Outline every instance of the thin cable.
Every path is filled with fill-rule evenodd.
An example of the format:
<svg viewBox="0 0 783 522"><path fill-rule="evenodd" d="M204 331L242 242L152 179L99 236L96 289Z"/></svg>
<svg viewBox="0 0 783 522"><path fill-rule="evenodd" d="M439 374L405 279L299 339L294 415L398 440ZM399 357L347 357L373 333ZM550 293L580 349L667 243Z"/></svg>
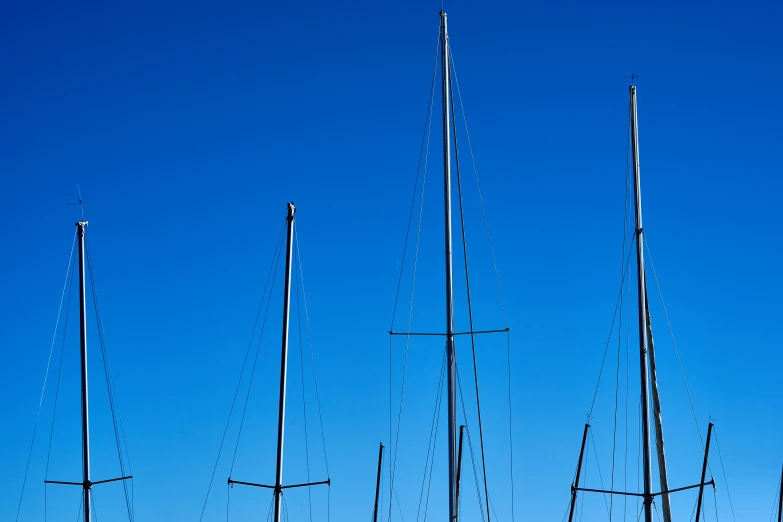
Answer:
<svg viewBox="0 0 783 522"><path fill-rule="evenodd" d="M117 420L119 409L116 405L117 401L114 391L112 374L111 373L106 340L99 306L90 248L86 233L84 239L88 270L99 339L109 402L112 422L118 456L118 460L120 468L121 476L126 476L125 469L125 465L122 452L122 443ZM126 480L121 480L122 484L127 508L129 522L133 522L133 508L128 488L128 484Z"/></svg>
<svg viewBox="0 0 783 522"><path fill-rule="evenodd" d="M257 323L262 309L266 293L266 286L269 282L269 277L271 277L272 269L276 264L277 252L280 248L281 243L282 233L285 228L285 223L281 228L275 253L272 257L272 262L268 273L267 280L257 314L250 340L248 345L237 385L232 401L228 418L221 440L218 453L210 480L201 514L199 520L202 520L205 512L208 499L217 469L231 419L243 377L253 340Z"/></svg>
<svg viewBox="0 0 783 522"><path fill-rule="evenodd" d="M627 133L626 158L625 167L625 185L623 217L623 251L624 253L629 230L630 198L631 187L630 170L631 144L631 129L630 116L631 109L629 105L629 115ZM629 377L630 373L629 369L630 337L630 322L627 323L626 340L626 365L625 412L624 473L624 491L627 491L628 453L628 431ZM627 508L628 496L623 496L624 505L623 508L623 520L625 521L627 517ZM623 305L621 302L620 317L619 337L622 337L622 317ZM626 288L630 316L630 284Z"/></svg>
<svg viewBox="0 0 783 522"><path fill-rule="evenodd" d="M433 415L430 437L430 444L428 444L427 462L425 462L425 467L422 485L422 490L420 494L419 509L417 512L417 522L418 522L421 505L422 497L424 490L424 482L427 476L427 464L429 464L429 480L427 486L427 493L426 497L423 522L426 522L432 481L435 453L439 424L437 421L440 416L442 401L442 395L446 364L445 352L444 354L436 397L436 403Z"/></svg>
<svg viewBox="0 0 783 522"><path fill-rule="evenodd" d="M510 459L509 465L511 492L511 516L512 522L514 522L515 518L514 471L513 433L512 432L512 416L511 367L511 361L510 352L511 354L510 330L507 330L507 368L508 390L509 429L509 437Z"/></svg>
<svg viewBox="0 0 783 522"><path fill-rule="evenodd" d="M92 506L92 518L93 518L95 522L98 522L97 509L96 511L95 502L95 497L94 493L90 495L90 498Z"/></svg>
<svg viewBox="0 0 783 522"><path fill-rule="evenodd" d="M622 300L622 295L625 279L628 273L629 262L634 240L632 239L626 258L625 269L621 278L620 291L617 298L613 316L601 364L594 394L588 416L588 423L591 418L593 410L595 404L600 383L608 349L610 343L619 306Z"/></svg>
<svg viewBox="0 0 783 522"><path fill-rule="evenodd" d="M453 58L450 51L450 57L452 69L463 118L463 122L465 129L476 182L477 190L484 220L485 229L489 245L499 297L502 309L506 328L509 326L497 265L491 235L489 229L487 216L479 181L475 159L468 127L456 69ZM513 510L512 512L512 521L513 519Z"/></svg>
<svg viewBox="0 0 783 522"><path fill-rule="evenodd" d="M274 495L272 495L272 500L270 501L270 505L268 510L267 521L271 519L273 504L274 506Z"/></svg>
<svg viewBox="0 0 783 522"><path fill-rule="evenodd" d="M472 164L486 233L491 256L498 294L504 318L505 325L508 331L509 324L495 255L485 206L478 176L477 168L468 126L456 68L450 47L449 56L458 96ZM508 399L509 411L509 425L510 459L509 464L511 483L511 517L513 522L515 518L515 497L514 482L512 418L511 395L510 334L509 334L507 346L507 362L509 389ZM452 97L452 108L453 106L453 95Z"/></svg>
<svg viewBox="0 0 783 522"><path fill-rule="evenodd" d="M427 116L425 120L426 140L421 191L417 229L416 244L414 259L407 329L409 334L411 330L411 326L419 250L427 170L431 129L435 79L437 68L437 57L440 46L440 29L439 35L429 103ZM392 440L394 442L392 464L389 471L390 475L389 517L388 522L392 521L392 500L398 450L399 438L407 361L410 338L408 334L405 344L405 350L398 416L396 437L392 438L392 419L393 415L392 398L392 340L391 335L389 341L389 408L390 452L392 452ZM399 283L390 330L393 330L394 319L399 291ZM406 232L406 242L404 252L407 247L408 232ZM416 187L414 186L414 199Z"/></svg>
<svg viewBox="0 0 783 522"><path fill-rule="evenodd" d="M77 522L81 519L81 515L83 506L83 495L80 495L80 502L79 507L77 512L77 516L76 518Z"/></svg>
<svg viewBox="0 0 783 522"><path fill-rule="evenodd" d="M641 488L640 484L641 474L641 456L642 438L641 421L637 425L638 438L637 451L637 486L636 490L639 491ZM640 420L642 415L641 396L640 397L638 407L637 409ZM641 497L636 496L636 504L637 508L638 508ZM644 506L641 507L644 509Z"/></svg>
<svg viewBox="0 0 783 522"><path fill-rule="evenodd" d="M736 522L736 519L728 483L722 458L718 436L714 426L713 427L713 431L715 434L716 441L716 445L718 450L721 467L728 498L733 520Z"/></svg>
<svg viewBox="0 0 783 522"><path fill-rule="evenodd" d="M69 275L71 272L71 267L76 239L76 233L75 231L71 247L62 290L53 334L44 378L40 396L39 403L30 446L26 463L16 516L16 520L18 521L24 493L34 444L40 417L51 361L53 351L55 343L64 297Z"/></svg>
<svg viewBox="0 0 783 522"><path fill-rule="evenodd" d="M237 437L237 441L235 447L230 469L229 476L232 474L236 459L240 440L253 383L254 381L255 370L257 366L258 358L270 307L272 294L275 286L276 276L280 263L280 259L282 255L282 240L281 246L277 253L277 258L273 265L274 269L271 276L271 285L269 288L269 292L266 296L267 302L262 323L253 363L250 374L249 382L241 417ZM270 280L268 275L267 283L269 284ZM262 303L263 301L263 293L262 295Z"/></svg>
<svg viewBox="0 0 783 522"><path fill-rule="evenodd" d="M714 505L716 520L716 522L719 522L718 513L717 498L716 489L713 483L713 493Z"/></svg>
<svg viewBox="0 0 783 522"><path fill-rule="evenodd" d="M584 505L587 496L583 494L581 497L581 505L577 503L577 508L579 512L579 521L582 522L584 513ZM584 483L587 484L589 466L585 466L584 471ZM586 453L585 457L589 456L590 446L586 445L585 451Z"/></svg>
<svg viewBox="0 0 783 522"><path fill-rule="evenodd" d="M303 415L304 427L305 449L307 477L308 484L311 480L309 460L309 447L307 429L307 414L303 357L302 328L301 314L300 285L300 279L296 277L297 318L299 341L300 369L302 390ZM312 511L311 488L307 487L308 497L309 516L310 522L312 522ZM297 255L295 262L299 259Z"/></svg>
<svg viewBox="0 0 783 522"><path fill-rule="evenodd" d="M621 288L620 296L619 313L617 361L615 385L615 402L613 428L613 438L611 484L610 489L614 491L615 465L617 438L617 416L619 404L619 384L621 360L622 339L623 327L623 293ZM625 184L623 212L623 237L621 255L621 276L625 269L623 256L624 256L628 233L629 186L629 151L627 146L626 155ZM627 484L627 459L628 421L627 417L628 395L628 387L627 350L626 353L626 382L625 405L625 448L624 489ZM623 518L625 521L627 506L627 496L623 495ZM613 516L613 494L610 498L610 522Z"/></svg>
<svg viewBox="0 0 783 522"><path fill-rule="evenodd" d="M615 466L617 435L617 415L619 403L619 385L621 358L622 338L622 290L620 293L621 297L618 332L618 338L617 361L615 385L615 404L614 409L613 432L612 462L611 471L610 490L614 491ZM613 513L613 495L610 495L610 509L609 520L612 521Z"/></svg>
<svg viewBox="0 0 783 522"><path fill-rule="evenodd" d="M325 435L321 410L320 397L316 371L316 366L314 358L314 354L308 307L307 303L306 290L301 259L301 252L298 240L298 227L294 231L294 239L296 247L297 265L299 269L299 276L301 280L302 290L302 298L304 307L310 353L313 378L316 395L316 401L324 456L327 478L329 478L329 471L328 460L325 441Z"/></svg>
<svg viewBox="0 0 783 522"><path fill-rule="evenodd" d="M456 136L457 134L453 92L450 87L452 118L452 125L454 137L455 163L457 174L457 179L459 206L465 275L466 293L470 331L473 368L480 442L482 470L486 503L489 507L489 499L485 458L485 451L483 439L483 428L481 414L475 343L470 286L466 235L465 228L464 212L458 146ZM487 513L487 520L490 520L488 508ZM449 48L449 59L451 59L451 53ZM451 81L449 84L451 88Z"/></svg>
<svg viewBox="0 0 783 522"><path fill-rule="evenodd" d="M122 448L121 436L119 430L118 422L119 410L117 403L112 374L110 368L104 333L100 311L98 304L97 291L94 276L89 246L85 234L85 245L87 256L87 262L90 279L90 283L96 317L104 371L108 395L116 446L117 450L121 476L126 476ZM129 522L133 521L133 507L131 501L127 483L124 479L122 482L128 514Z"/></svg>
<svg viewBox="0 0 783 522"><path fill-rule="evenodd" d="M474 477L474 482L482 521L485 521L484 506L479 483L479 479L476 464L475 454L472 443L472 439L470 435L470 428L468 420L467 411L465 406L458 366L456 369L457 387L461 403L466 430L469 450L471 458L472 469ZM489 510L489 506L487 506L487 510Z"/></svg>
<svg viewBox="0 0 783 522"><path fill-rule="evenodd" d="M654 277L661 301L664 313L676 355L690 405L694 420L702 445L702 449L704 449L704 443L700 429L694 405L686 379L684 370L670 320L668 314L659 282L651 254L650 248L647 239L647 234L643 233L642 235Z"/></svg>
<svg viewBox="0 0 783 522"><path fill-rule="evenodd" d="M693 507L691 516L689 520L691 520L692 521L694 519L695 515L696 508L698 504L698 500L697 499L694 503L694 507Z"/></svg>
<svg viewBox="0 0 783 522"><path fill-rule="evenodd" d="M566 506L563 517L561 518L561 522L565 522L566 518L567 519L570 509L570 500L569 502Z"/></svg>
<svg viewBox="0 0 783 522"><path fill-rule="evenodd" d="M440 31L439 29L438 42L436 49L436 56L431 87L431 92L426 115L415 179L411 201L408 221L400 266L400 268L391 321L390 330L393 330L403 275L409 237L418 186L419 177L422 171L422 160L424 157L424 171L426 176L426 160L425 147L428 154L428 149L432 115L432 111L434 95L434 89L437 71L437 57L440 46Z"/></svg>
<svg viewBox="0 0 783 522"><path fill-rule="evenodd" d="M600 468L600 464L597 452L597 447L596 447L594 438L591 432L588 432L588 438L592 441L593 447L594 455L596 462L599 478L600 483L601 485L601 489L605 489ZM606 495L602 495L607 511L607 513L611 519L609 508L609 506L606 501Z"/></svg>
<svg viewBox="0 0 783 522"><path fill-rule="evenodd" d="M69 297L67 302L64 326L63 330L60 354L57 377L55 388L55 395L47 454L45 473L45 480L48 479L48 472L49 468L52 443L56 417L57 407L59 400L59 390L61 379L64 352L68 323L74 279L73 275L75 270L76 264L71 265L70 281L68 293ZM44 521L46 522L48 516L47 499L48 484L44 483Z"/></svg>
<svg viewBox="0 0 783 522"><path fill-rule="evenodd" d="M776 486L775 493L773 499L773 505L770 516L769 521L772 522L777 514L779 504L779 500L781 493L781 482L783 479L783 473Z"/></svg>

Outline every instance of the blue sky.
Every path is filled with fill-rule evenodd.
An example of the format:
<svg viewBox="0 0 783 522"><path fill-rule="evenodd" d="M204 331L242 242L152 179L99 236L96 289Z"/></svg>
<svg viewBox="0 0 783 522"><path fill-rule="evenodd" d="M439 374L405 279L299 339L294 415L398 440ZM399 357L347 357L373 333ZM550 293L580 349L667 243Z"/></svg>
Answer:
<svg viewBox="0 0 783 522"><path fill-rule="evenodd" d="M295 200L331 479L331 513L335 520L367 520L371 514L378 441L389 444L389 326L429 91L438 29L438 3L407 2L258 4L158 3L53 5L7 2L0 9L0 51L4 72L0 90L0 169L3 173L5 241L0 380L0 462L0 519L14 519L73 232L77 183L82 188L103 318L134 472L136 520L194 520L198 518L287 201ZM541 3L447 3L451 39L511 329L516 519L559 520L566 506L583 424L590 405L620 284L628 93L626 76L637 73L645 229L701 430L714 418L734 511L740 520L768 519L783 458L783 394L780 388L779 295L783 287L779 270L781 101L774 88L781 82L781 5L775 2ZM440 341L411 344L396 488L406 521L415 518L440 362ZM277 286L239 452L238 480L273 481L280 291ZM672 484L698 481L701 447L655 286L650 291ZM491 494L499 519L510 520L504 337L478 341ZM413 327L437 330L442 324L440 133L433 128ZM79 480L77 339L70 323L49 478ZM503 327L476 191L467 184L466 211L477 327ZM116 473L95 328L90 336L94 465L96 479ZM596 447L605 482L611 465L616 339L611 343L593 421ZM49 381L20 520L39 520L53 390ZM305 476L300 383L293 365L285 475L293 481ZM232 518L265 517L270 495L237 487L231 494ZM79 491L49 488L50 521L76 517ZM440 434L428 517L443 517L445 446ZM221 461L204 521L225 518L227 463ZM122 507L117 486L95 492L99 517ZM312 416L308 423L313 479L324 473ZM714 459L720 518L731 516L723 475ZM394 394L398 393L404 341L394 340ZM305 513L306 492L289 494L291 517ZM457 324L465 327L464 292L457 268ZM689 517L693 496L672 500L679 518ZM586 501L585 515L607 516L599 497ZM629 458L629 486L637 476L634 458ZM325 502L323 489L313 491L314 506ZM637 377L631 350L630 390ZM465 512L476 512L472 488ZM400 302L408 301L408 271ZM631 457L637 425L630 423ZM586 481L597 486L595 466Z"/></svg>

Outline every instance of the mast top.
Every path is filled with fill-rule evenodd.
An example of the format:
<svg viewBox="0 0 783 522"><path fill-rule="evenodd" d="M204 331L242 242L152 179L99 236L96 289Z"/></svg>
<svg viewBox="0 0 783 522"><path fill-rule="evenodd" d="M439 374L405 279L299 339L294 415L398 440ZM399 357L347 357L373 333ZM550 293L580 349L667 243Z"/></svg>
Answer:
<svg viewBox="0 0 783 522"><path fill-rule="evenodd" d="M80 227L85 227L88 225L88 221L84 220L84 221L77 222L76 221L75 226Z"/></svg>
<svg viewBox="0 0 783 522"><path fill-rule="evenodd" d="M294 213L295 215L296 207L294 203L295 202L289 202L288 205L288 213L289 217L293 217Z"/></svg>

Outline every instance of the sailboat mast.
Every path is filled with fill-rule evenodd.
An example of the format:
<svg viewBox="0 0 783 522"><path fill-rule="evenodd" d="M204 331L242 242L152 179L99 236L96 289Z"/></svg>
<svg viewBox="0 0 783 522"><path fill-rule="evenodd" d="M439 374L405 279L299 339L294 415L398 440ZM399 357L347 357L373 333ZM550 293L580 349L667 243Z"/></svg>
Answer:
<svg viewBox="0 0 783 522"><path fill-rule="evenodd" d="M377 522L378 512L378 506L380 490L381 476L382 467L383 459L383 450L384 446L380 442L377 473L376 484L376 488L374 508L373 515L373 522Z"/></svg>
<svg viewBox="0 0 783 522"><path fill-rule="evenodd" d="M287 243L282 330L282 347L279 405L276 474L274 508L274 522L281 522L282 493L283 456L284 440L285 408L288 344L288 338L290 307L290 287L292 267L292 257L295 206L293 202L288 204L287 227Z"/></svg>
<svg viewBox="0 0 783 522"><path fill-rule="evenodd" d="M454 339L452 261L451 188L450 115L450 78L449 45L447 29L447 14L441 11L441 53L442 75L443 126L444 168L445 224L446 291L446 347L447 369L448 417L449 489L449 522L455 522L456 512L456 392L455 386L456 374L456 362L454 344Z"/></svg>
<svg viewBox="0 0 783 522"><path fill-rule="evenodd" d="M652 475L649 417L647 341L648 325L643 247L643 234L639 161L637 116L636 87L631 84L630 89L632 154L633 164L635 199L637 276L638 286L638 306L641 384L641 403L643 459L644 494L644 522L652 522Z"/></svg>
<svg viewBox="0 0 783 522"><path fill-rule="evenodd" d="M84 522L91 522L91 493L89 439L88 390L87 346L86 301L85 258L85 229L87 221L76 222L78 239L80 295L80 350L81 372L81 401L82 423L83 488Z"/></svg>

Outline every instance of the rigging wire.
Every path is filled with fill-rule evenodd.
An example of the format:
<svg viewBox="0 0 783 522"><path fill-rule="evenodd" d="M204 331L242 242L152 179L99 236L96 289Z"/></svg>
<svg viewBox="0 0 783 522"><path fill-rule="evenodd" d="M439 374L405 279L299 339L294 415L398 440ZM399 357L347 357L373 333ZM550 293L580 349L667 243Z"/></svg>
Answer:
<svg viewBox="0 0 783 522"><path fill-rule="evenodd" d="M48 446L45 473L45 480L48 479L48 474L53 437L59 394L59 390L61 379L64 352L68 323L74 279L73 275L77 264L71 264L70 280L64 326L63 330L60 354L57 377L55 388L55 394ZM46 522L48 516L47 511L47 499L48 485L45 481L44 486L44 521Z"/></svg>
<svg viewBox="0 0 783 522"><path fill-rule="evenodd" d="M590 431L587 437L592 441L593 447L593 451L599 477L599 481L601 485L601 489L605 489L600 468L600 464L598 456L597 448L595 444L595 440ZM609 510L609 506L606 500L606 495L602 495L606 509L610 519L611 519L611 515ZM613 495L609 495L610 497Z"/></svg>
<svg viewBox="0 0 783 522"><path fill-rule="evenodd" d="M294 231L294 239L296 247L297 265L299 269L299 277L301 281L302 291L302 300L304 308L308 339L310 351L311 363L314 384L316 395L316 401L322 442L327 478L329 477L329 470L322 416L321 410L320 397L316 369L309 316L307 301L306 290L301 259L301 253L298 240L298 232L296 228Z"/></svg>
<svg viewBox="0 0 783 522"><path fill-rule="evenodd" d="M95 497L94 493L90 495L90 498L92 506L92 517L94 518L95 522L98 522L97 509L96 511L95 502Z"/></svg>
<svg viewBox="0 0 783 522"><path fill-rule="evenodd" d="M613 439L611 473L610 490L614 491L615 464L617 437L617 416L619 401L619 384L621 360L622 336L623 317L622 312L623 308L622 297L622 290L621 288L620 296L618 335L617 363L615 379L615 401L614 410L613 433ZM612 522L613 512L613 499L614 495L610 495L609 504L609 521Z"/></svg>
<svg viewBox="0 0 783 522"><path fill-rule="evenodd" d="M471 458L472 469L474 477L474 481L482 522L486 520L484 513L484 506L481 494L478 474L476 466L476 461L475 454L472 443L470 428L461 385L461 381L459 375L459 369L457 364L456 371L457 389L458 389L466 430L469 450ZM489 510L489 506L487 506L487 510Z"/></svg>
<svg viewBox="0 0 783 522"><path fill-rule="evenodd" d="M691 516L689 520L691 520L692 521L694 519L695 515L696 508L698 504L698 500L697 499L694 503L694 507L693 507Z"/></svg>
<svg viewBox="0 0 783 522"><path fill-rule="evenodd" d="M405 258L409 237L411 221L418 185L419 172L422 172L422 180L416 241L408 318L407 331L410 333L420 240L428 159L435 83L437 71L438 55L440 48L440 28L439 28L432 79L430 97L425 122L425 128L421 146L408 223L394 304L390 331L393 330L399 296L400 287L405 263ZM389 415L390 455L391 464L389 468L390 479L389 484L390 493L388 522L392 521L392 500L396 467L404 390L410 335L406 336L405 349L397 425L396 437L392 437L393 422L392 389L392 337L390 334L389 343ZM422 149L424 153L424 160L422 166Z"/></svg>
<svg viewBox="0 0 783 522"><path fill-rule="evenodd" d="M456 87L465 131L478 195L495 277L496 285L507 332L507 365L509 428L509 443L510 453L509 466L511 489L511 522L515 521L514 457L513 444L513 414L512 409L511 380L510 333L507 313L492 240L482 193L468 125L455 64L450 46L449 51L449 57ZM455 119L456 115L453 106L454 97L452 93L452 114ZM456 152L456 127L455 129L455 154ZM482 460L483 458L483 439L482 441ZM458 178L459 176L459 168L457 163ZM465 264L467 273L467 260ZM488 499L485 482L485 490Z"/></svg>
<svg viewBox="0 0 783 522"><path fill-rule="evenodd" d="M425 504L424 516L423 520L426 522L430 493L435 455L435 449L439 425L438 420L440 413L442 402L442 395L446 364L446 357L444 353L436 396L435 405L431 426L430 439L428 445L427 458L425 462L424 472L417 514L417 522L418 522L421 509L422 498L424 493L424 485L429 472L429 480L427 486L427 492Z"/></svg>
<svg viewBox="0 0 783 522"><path fill-rule="evenodd" d="M81 495L80 498L80 502L79 507L77 512L77 516L76 518L77 522L80 520L83 506L83 495Z"/></svg>
<svg viewBox="0 0 783 522"><path fill-rule="evenodd" d="M305 456L307 475L307 483L311 482L309 451L309 443L307 431L307 414L305 385L303 355L302 330L301 311L300 288L300 282L299 277L296 277L297 318L297 322L299 339L299 356L302 391L303 414L304 428L305 450ZM308 496L308 500L309 516L310 522L312 522L312 510L311 487L307 488ZM294 260L295 264L299 257L297 255Z"/></svg>
<svg viewBox="0 0 783 522"><path fill-rule="evenodd" d="M581 497L581 507L579 504L577 507L579 511L579 521L582 522L584 513L584 504L586 500L587 496L583 494ZM584 483L587 484L587 480L588 476L589 466L585 466L584 471ZM588 443L585 448L586 455L585 456L586 460L590 460L586 458L588 457L590 451L590 447Z"/></svg>
<svg viewBox="0 0 783 522"><path fill-rule="evenodd" d="M132 475L127 448L127 442L120 432L117 418L121 417L110 365L104 330L99 305L89 242L85 233L84 239L88 271L90 279L90 285L97 325L98 334L101 351L113 427L121 476L125 476L125 459L123 459L122 447L124 446L129 470ZM129 522L133 522L133 506L128 488L128 480L122 480L122 482Z"/></svg>
<svg viewBox="0 0 783 522"><path fill-rule="evenodd" d="M773 506L769 520L771 522L772 522L779 508L778 508L781 492L781 480L783 480L783 474L776 485L776 491L773 500Z"/></svg>
<svg viewBox="0 0 783 522"><path fill-rule="evenodd" d="M565 522L568 516L570 509L570 500L569 502L566 506L563 516L561 519L561 522Z"/></svg>
<svg viewBox="0 0 783 522"><path fill-rule="evenodd" d="M702 447L704 450L704 441L700 430L694 405L688 385L677 345L674 335L672 326L670 321L660 285L655 268L647 239L647 235L644 231L642 235L654 277L661 301L662 306L676 355L679 367L684 384L691 408L695 424L698 432Z"/></svg>
<svg viewBox="0 0 783 522"><path fill-rule="evenodd" d="M456 115L455 117L453 90L449 81L452 115L452 125L454 137L455 161L457 176L459 207L465 276L466 292L471 342L473 369L476 398L482 469L485 496L487 507L487 519L489 522L489 497L487 485L487 478L481 414L475 343L474 329L470 288L469 271L462 191L461 174L459 163L459 154L457 140ZM453 61L449 47L449 60Z"/></svg>
<svg viewBox="0 0 783 522"><path fill-rule="evenodd" d="M630 256L633 247L634 241L632 238L626 257L625 270L624 268L620 286L620 291L617 298L613 316L600 368L595 390L588 415L588 424L592 417L592 413L594 408L605 362L615 323L618 313L618 309L621 302L622 294L624 288L624 284L628 271Z"/></svg>
<svg viewBox="0 0 783 522"><path fill-rule="evenodd" d="M475 178L486 233L493 265L497 288L506 328L509 326L506 309L501 286L493 245L489 228L487 216L480 184L468 126L467 123L464 107L453 57L450 51L450 57L452 69L463 118L463 123L465 130Z"/></svg>
<svg viewBox="0 0 783 522"><path fill-rule="evenodd" d="M267 302L265 310L255 354L252 368L250 374L247 393L245 397L245 403L242 411L236 443L230 469L229 476L232 474L236 459L240 440L250 396L259 354L269 310L271 303L271 299L275 284L277 271L278 270L282 253L282 239L280 248L277 252L277 258L274 264L274 269L271 276L271 284L269 291L266 295ZM267 284L269 284L270 280L268 275ZM264 297L262 293L262 302Z"/></svg>
<svg viewBox="0 0 783 522"><path fill-rule="evenodd" d="M719 522L718 514L717 497L715 485L713 483L713 495L715 514L716 518L716 522Z"/></svg>
<svg viewBox="0 0 783 522"><path fill-rule="evenodd" d="M274 503L274 493L272 496L272 501L271 499L268 511L268 514L266 519L267 521L271 519L272 514L272 510Z"/></svg>
<svg viewBox="0 0 783 522"><path fill-rule="evenodd" d="M20 513L32 454L45 392L49 372L51 363L52 354L54 349L59 322L68 279L70 274L72 279L72 270L73 254L77 236L75 231L71 247L60 300L49 352L45 374L43 381L33 432L25 468L16 516L16 520L18 521Z"/></svg>
<svg viewBox="0 0 783 522"><path fill-rule="evenodd" d="M617 419L619 395L619 384L621 360L624 300L621 287L619 312L617 363L615 385L615 403L613 429L613 441L611 485L610 489L614 490L616 448L617 434ZM630 180L629 171L630 145L631 141L630 136L631 128L629 117L628 138L626 150L625 179L623 210L623 237L621 255L623 257L628 236L628 221L630 194ZM627 490L627 466L628 444L628 385L629 381L628 362L628 349L626 349L626 371L625 412L624 471L624 490ZM627 496L623 495L623 520L625 520L627 511ZM613 496L610 496L610 522L613 516ZM621 256L621 277L625 269L624 265L625 261ZM626 335L626 348L628 348L630 336ZM630 288L626 287L630 293Z"/></svg>
<svg viewBox="0 0 783 522"><path fill-rule="evenodd" d="M623 252L624 252L629 230L628 226L630 209L630 156L631 142L630 105L629 107L629 119L628 121L625 172L625 182L623 220ZM629 328L627 326L626 339L626 363L625 416L624 467L624 491L627 491L628 448L628 426L629 382L630 369L629 364L630 340ZM627 520L627 496L623 496L623 520ZM623 305L621 301L620 310L620 325L618 329L619 333L618 337L622 338L622 321ZM630 285L627 286L628 303L630 304ZM619 338L617 342L622 342Z"/></svg>
<svg viewBox="0 0 783 522"><path fill-rule="evenodd" d="M209 496L216 472L234 409L244 374L247 362L252 345L256 327L263 305L266 294L266 290L272 272L272 268L278 264L276 260L279 258L278 252L281 248L282 236L285 227L285 223L281 228L278 239L276 250L272 257L272 260L264 289L251 336L245 355L236 389L232 401L228 418L221 440L218 453L210 480L199 520L201 522L205 512Z"/></svg>
<svg viewBox="0 0 783 522"><path fill-rule="evenodd" d="M637 486L636 490L639 491L641 490L641 471L642 467L641 462L642 440L642 436L641 421L637 425L638 440L637 443ZM641 398L640 396L638 406L638 413L640 419L642 415L642 407ZM636 504L637 508L638 508L641 497L636 497ZM642 509L644 509L644 505L642 505Z"/></svg>
<svg viewBox="0 0 783 522"><path fill-rule="evenodd" d="M719 439L714 425L713 427L713 432L715 435L716 442L716 446L718 450L719 459L723 476L724 482L726 485L726 490L729 502L730 508L734 522L736 522L735 511L734 513L733 503L731 498L730 491L724 466L722 458L722 454L720 448Z"/></svg>

